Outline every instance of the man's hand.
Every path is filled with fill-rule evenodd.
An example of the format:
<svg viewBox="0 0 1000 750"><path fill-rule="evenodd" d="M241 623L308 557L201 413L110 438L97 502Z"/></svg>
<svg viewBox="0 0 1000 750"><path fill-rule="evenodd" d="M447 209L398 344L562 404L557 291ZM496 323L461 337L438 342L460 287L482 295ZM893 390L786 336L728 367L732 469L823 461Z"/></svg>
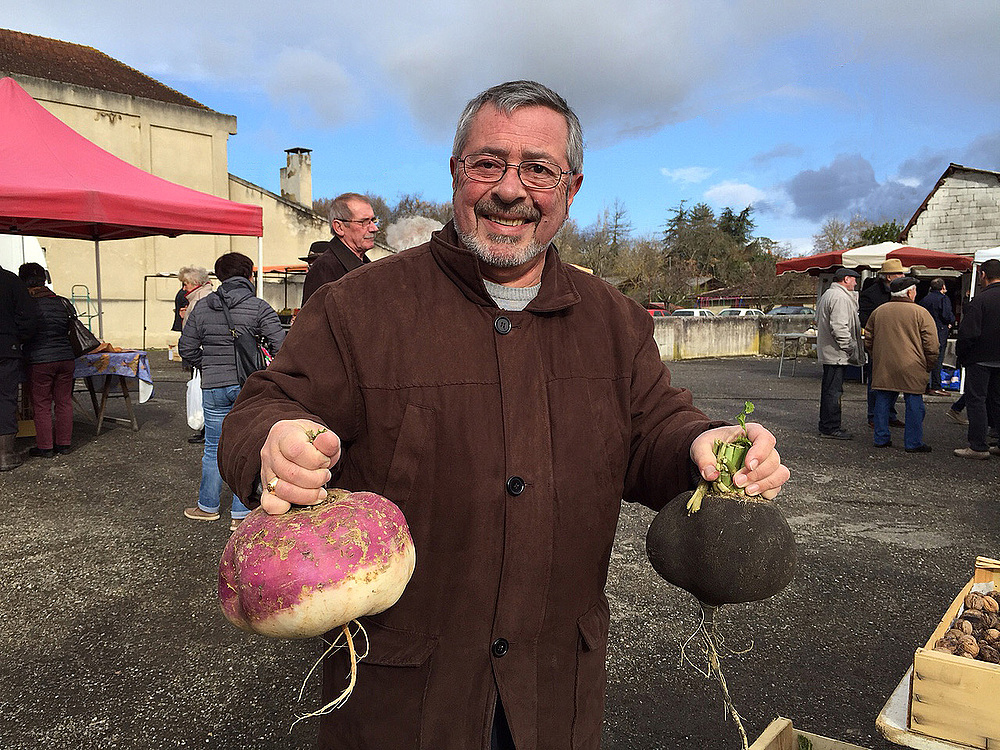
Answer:
<svg viewBox="0 0 1000 750"><path fill-rule="evenodd" d="M759 423L746 422L746 433L752 444L746 456L745 465L734 477L734 483L751 495L760 495L769 500L774 499L791 474L782 463L775 446L775 437ZM704 479L710 482L718 478L714 445L717 440L728 442L738 437L742 431L739 426L728 426L705 431L696 438L690 447L690 456Z"/></svg>
<svg viewBox="0 0 1000 750"><path fill-rule="evenodd" d="M263 488L261 505L268 514L286 513L292 505L314 505L326 499L325 485L331 478L331 469L340 458L341 448L340 438L334 433L311 420L281 420L273 425L261 450L261 479Z"/></svg>

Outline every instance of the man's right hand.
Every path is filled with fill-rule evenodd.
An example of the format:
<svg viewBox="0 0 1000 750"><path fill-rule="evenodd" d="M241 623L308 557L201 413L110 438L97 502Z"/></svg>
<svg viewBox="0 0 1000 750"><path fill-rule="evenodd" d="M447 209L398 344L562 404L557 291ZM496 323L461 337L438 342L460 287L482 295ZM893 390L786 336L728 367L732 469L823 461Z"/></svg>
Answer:
<svg viewBox="0 0 1000 750"><path fill-rule="evenodd" d="M326 499L327 495L324 485L331 479L331 469L341 457L341 443L339 437L333 432L310 420L281 420L273 425L261 450L261 472L262 490L261 505L267 513L275 515L287 512L292 505L314 505Z"/></svg>

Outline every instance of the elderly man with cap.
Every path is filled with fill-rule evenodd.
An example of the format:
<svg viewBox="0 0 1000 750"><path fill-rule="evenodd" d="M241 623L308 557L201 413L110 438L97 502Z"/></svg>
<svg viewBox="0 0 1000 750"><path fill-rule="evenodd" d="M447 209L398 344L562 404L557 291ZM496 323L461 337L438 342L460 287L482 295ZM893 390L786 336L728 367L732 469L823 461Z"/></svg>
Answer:
<svg viewBox="0 0 1000 750"><path fill-rule="evenodd" d="M868 320L875 309L891 299L890 285L893 280L901 278L910 271L898 259L892 258L883 262L877 277L863 287L859 295L859 315L862 328L866 328ZM864 376L868 386L867 394L868 406L867 416L869 427L874 427L874 411L875 397L872 390L872 373L874 357L870 357L868 363L864 369ZM895 399L890 406L890 419L889 423L891 427L903 427L904 423L898 419Z"/></svg>
<svg viewBox="0 0 1000 750"><path fill-rule="evenodd" d="M841 428L841 400L843 388L844 373L847 366L861 366L865 361L863 336L858 313L858 302L855 290L860 274L850 269L842 268L834 273L834 283L821 297L817 311L817 352L819 361L823 366L823 375L820 406L819 429L821 437L846 440L852 439L852 434Z"/></svg>
<svg viewBox="0 0 1000 750"><path fill-rule="evenodd" d="M872 366L871 388L875 396L874 429L874 445L881 448L892 446L889 428L890 406L894 403L901 391L904 395L906 416L904 434L904 450L910 453L924 453L932 451L923 441L922 424L925 412L923 398L929 373L936 363L938 354L938 337L935 322L928 311L915 303L917 281L909 277L899 277L890 283L890 301L878 307L871 315L865 328L865 347L871 352Z"/></svg>

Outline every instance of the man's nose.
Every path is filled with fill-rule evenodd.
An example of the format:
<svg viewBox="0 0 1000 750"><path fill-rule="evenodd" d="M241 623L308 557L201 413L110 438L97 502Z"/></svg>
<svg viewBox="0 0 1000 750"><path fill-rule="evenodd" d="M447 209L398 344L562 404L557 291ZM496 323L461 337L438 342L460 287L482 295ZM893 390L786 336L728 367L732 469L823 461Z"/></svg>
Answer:
<svg viewBox="0 0 1000 750"><path fill-rule="evenodd" d="M512 203L527 196L527 190L519 178L517 166L509 166L500 180L495 185L493 191L495 196L501 201L507 203Z"/></svg>

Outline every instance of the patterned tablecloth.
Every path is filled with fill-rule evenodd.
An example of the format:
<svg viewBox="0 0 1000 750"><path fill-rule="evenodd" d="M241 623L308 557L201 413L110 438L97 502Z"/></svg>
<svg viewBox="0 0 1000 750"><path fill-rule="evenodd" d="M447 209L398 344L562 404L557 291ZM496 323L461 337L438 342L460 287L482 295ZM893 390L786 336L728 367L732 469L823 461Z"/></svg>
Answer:
<svg viewBox="0 0 1000 750"><path fill-rule="evenodd" d="M146 402L152 392L152 380L150 372L147 352L140 350L128 350L120 352L103 352L84 355L76 359L74 378L81 378L108 375L116 375L132 378L139 378L140 403Z"/></svg>

